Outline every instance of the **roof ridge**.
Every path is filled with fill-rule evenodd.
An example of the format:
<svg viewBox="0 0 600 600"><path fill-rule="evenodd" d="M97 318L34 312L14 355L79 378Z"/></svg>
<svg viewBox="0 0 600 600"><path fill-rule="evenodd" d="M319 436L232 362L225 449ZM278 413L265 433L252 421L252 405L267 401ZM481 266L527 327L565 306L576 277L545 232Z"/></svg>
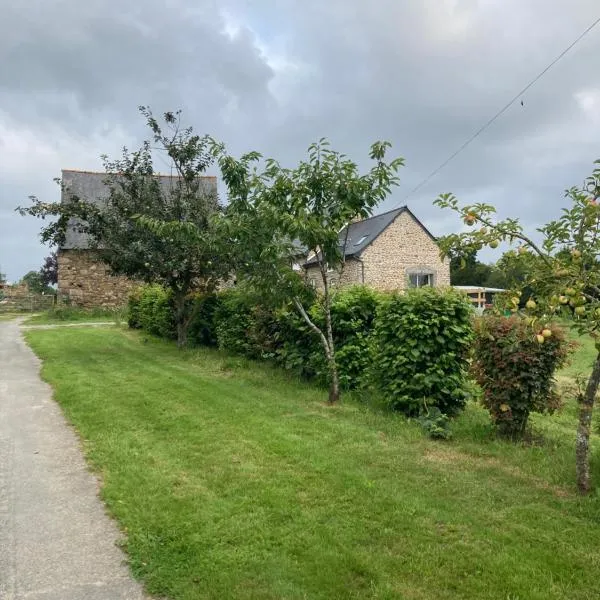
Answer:
<svg viewBox="0 0 600 600"><path fill-rule="evenodd" d="M408 208L406 204L403 206L394 208L389 210L366 218L359 221L356 221L349 224L351 225L355 223L362 223L366 221L386 215L397 211L400 212Z"/></svg>

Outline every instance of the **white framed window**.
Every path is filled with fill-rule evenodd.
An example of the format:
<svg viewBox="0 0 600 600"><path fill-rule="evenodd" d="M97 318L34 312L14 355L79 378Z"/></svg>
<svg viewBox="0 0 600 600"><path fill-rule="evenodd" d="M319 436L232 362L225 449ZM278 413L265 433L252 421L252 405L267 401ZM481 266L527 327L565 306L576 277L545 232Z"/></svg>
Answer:
<svg viewBox="0 0 600 600"><path fill-rule="evenodd" d="M310 287L315 288L316 288L316 279L312 278L310 280L309 278L309 283Z"/></svg>
<svg viewBox="0 0 600 600"><path fill-rule="evenodd" d="M434 276L432 272L424 271L414 271L408 273L409 287L413 288L417 288L430 286L434 286Z"/></svg>

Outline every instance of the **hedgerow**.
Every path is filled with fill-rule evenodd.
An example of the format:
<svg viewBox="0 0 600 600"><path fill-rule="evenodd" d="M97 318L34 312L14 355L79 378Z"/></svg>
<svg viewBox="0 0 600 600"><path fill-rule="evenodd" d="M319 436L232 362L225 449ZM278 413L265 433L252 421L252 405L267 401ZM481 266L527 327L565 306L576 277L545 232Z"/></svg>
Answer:
<svg viewBox="0 0 600 600"><path fill-rule="evenodd" d="M472 309L467 297L450 290L446 291L433 288L420 288L401 295L397 294L385 298L379 308L374 325L370 362L370 376L372 384L383 394L384 400L390 408L412 415L419 415L431 407L436 407L445 415L455 415L463 408L469 396L467 360L473 339Z"/></svg>

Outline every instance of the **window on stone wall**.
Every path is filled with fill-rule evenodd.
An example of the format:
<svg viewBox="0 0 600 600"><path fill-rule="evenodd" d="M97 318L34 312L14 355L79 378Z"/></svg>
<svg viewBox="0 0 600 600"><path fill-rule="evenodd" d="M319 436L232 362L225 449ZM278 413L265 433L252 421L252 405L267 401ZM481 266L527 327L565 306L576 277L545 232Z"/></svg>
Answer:
<svg viewBox="0 0 600 600"><path fill-rule="evenodd" d="M310 279L309 280L309 284L312 288L316 288L316 279L312 278Z"/></svg>
<svg viewBox="0 0 600 600"><path fill-rule="evenodd" d="M433 286L434 282L434 277L432 272L422 271L415 271L408 274L409 282L409 286L412 288L418 288L422 287Z"/></svg>

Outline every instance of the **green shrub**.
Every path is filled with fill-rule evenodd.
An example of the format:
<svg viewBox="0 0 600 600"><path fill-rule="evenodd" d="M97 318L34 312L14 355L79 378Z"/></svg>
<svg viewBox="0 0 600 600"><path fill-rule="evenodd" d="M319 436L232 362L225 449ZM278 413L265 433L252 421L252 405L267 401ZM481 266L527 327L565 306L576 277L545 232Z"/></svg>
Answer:
<svg viewBox="0 0 600 600"><path fill-rule="evenodd" d="M436 407L432 407L431 409L425 407L421 415L418 419L420 425L430 438L435 439L451 439L452 433L450 426L450 420L448 416L440 411L440 409Z"/></svg>
<svg viewBox="0 0 600 600"><path fill-rule="evenodd" d="M332 299L331 314L336 356L341 386L345 389L353 389L359 386L369 364L369 339L378 305L382 298L381 294L363 285L337 291ZM322 384L326 384L329 374L321 341L298 313L293 306L275 312L276 322L273 332L280 344L274 344L277 362L287 369L292 370L304 377L315 379ZM308 310L311 319L321 328L325 329L325 318L323 308L316 297Z"/></svg>
<svg viewBox="0 0 600 600"><path fill-rule="evenodd" d="M419 415L425 406L436 407L444 414L453 415L463 408L468 397L467 358L473 338L473 312L467 297L452 291L445 291L433 288L423 288L400 295L392 295L382 302L375 321L370 359L370 381L384 396L385 403L392 409L401 411L408 415Z"/></svg>
<svg viewBox="0 0 600 600"><path fill-rule="evenodd" d="M142 293L143 288L140 287L133 290L129 293L127 308L127 320L129 328L137 329L141 329L140 317L139 312Z"/></svg>
<svg viewBox="0 0 600 600"><path fill-rule="evenodd" d="M363 382L364 376L368 372L371 359L369 349L370 339L377 310L385 295L365 286L356 286L337 292L334 296L331 309L333 330L336 347L336 358L339 370L340 383L343 388L352 389L359 387Z"/></svg>
<svg viewBox="0 0 600 600"><path fill-rule="evenodd" d="M326 364L323 355L323 349L320 341L295 308L288 306L275 311L276 330L275 361L285 369L297 373L300 377L317 380L324 384L326 374ZM319 323L321 317L317 306L313 305L308 311L312 319Z"/></svg>
<svg viewBox="0 0 600 600"><path fill-rule="evenodd" d="M139 301L136 294L130 295L129 313L128 322L133 323L138 327L150 334L165 338L172 339L176 338L176 328L173 308L172 306L170 293L159 285L146 285L139 292Z"/></svg>
<svg viewBox="0 0 600 600"><path fill-rule="evenodd" d="M220 296L214 294L198 294L190 301L194 303L192 310L193 316L188 331L188 344L199 346L217 346L218 342L215 324L215 314L218 308L220 300Z"/></svg>
<svg viewBox="0 0 600 600"><path fill-rule="evenodd" d="M246 295L237 289L228 289L220 292L220 300L214 312L214 320L215 334L219 348L235 353L248 356L252 354L248 337L249 330L251 326L252 314L252 307Z"/></svg>
<svg viewBox="0 0 600 600"><path fill-rule="evenodd" d="M526 429L530 412L551 413L560 407L560 399L556 389L554 372L565 363L570 347L562 330L554 325L548 327L532 326L525 318L514 316L509 318L490 315L478 319L476 323L476 336L472 369L476 380L483 390L483 404L488 410L500 434L512 438L522 437ZM545 339L541 332L546 329L551 333Z"/></svg>

